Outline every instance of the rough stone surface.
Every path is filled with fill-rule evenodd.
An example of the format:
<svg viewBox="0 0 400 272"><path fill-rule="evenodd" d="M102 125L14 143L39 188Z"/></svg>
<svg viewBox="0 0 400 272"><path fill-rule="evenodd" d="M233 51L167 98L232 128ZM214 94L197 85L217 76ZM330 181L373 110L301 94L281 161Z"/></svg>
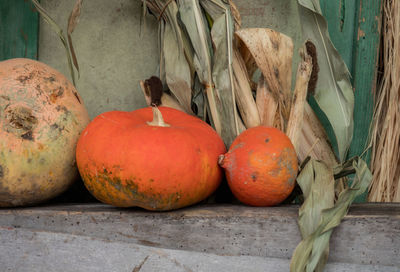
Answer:
<svg viewBox="0 0 400 272"><path fill-rule="evenodd" d="M291 256L300 239L297 223L298 206L292 206L269 208L254 208L237 205L202 205L170 212L155 213L137 209L119 209L101 204L46 206L31 208L9 209L0 209L0 267L5 267L11 271L25 271L16 268L30 267L35 271L77 271L94 271L102 267L106 271L131 271L149 255L141 271L288 271ZM395 204L385 205L367 205L363 204L352 208L339 227L333 231L327 271L399 271L400 223L400 206Z"/></svg>
<svg viewBox="0 0 400 272"><path fill-rule="evenodd" d="M87 272L94 271L125 272L142 272L165 271L172 272L216 271L220 272L253 271L257 272L272 271L289 271L289 260L285 259L245 256L228 256L179 250L163 249L122 242L70 234L35 231L20 229L10 229L0 228L0 264L3 271L34 272L38 271ZM393 272L398 271L396 267L390 266L364 265L340 263L327 263L326 272L340 271L347 272L359 271L368 272L378 271L383 272Z"/></svg>

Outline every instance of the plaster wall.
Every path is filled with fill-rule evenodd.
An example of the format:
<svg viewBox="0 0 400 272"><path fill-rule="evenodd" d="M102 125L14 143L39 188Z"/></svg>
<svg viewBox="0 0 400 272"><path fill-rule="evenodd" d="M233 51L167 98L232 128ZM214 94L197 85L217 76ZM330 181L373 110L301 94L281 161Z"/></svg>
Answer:
<svg viewBox="0 0 400 272"><path fill-rule="evenodd" d="M83 0L83 7L79 23L72 35L73 40L80 67L80 77L77 81L77 88L83 98L91 118L105 111L116 110L130 111L145 106L145 101L137 81L158 73L158 59L157 22L151 14L146 17L146 27L140 34L141 0ZM269 27L292 37L297 45L300 38L300 30L297 18L297 5L295 1L287 0L276 1L272 0L235 0L242 17L242 27ZM39 59L60 71L69 77L69 73L65 51L58 37L45 21L41 20L39 38ZM42 5L60 26L66 31L68 16L76 0L41 0ZM298 46L295 46L295 57L297 50ZM294 64L294 72L296 64L296 58Z"/></svg>

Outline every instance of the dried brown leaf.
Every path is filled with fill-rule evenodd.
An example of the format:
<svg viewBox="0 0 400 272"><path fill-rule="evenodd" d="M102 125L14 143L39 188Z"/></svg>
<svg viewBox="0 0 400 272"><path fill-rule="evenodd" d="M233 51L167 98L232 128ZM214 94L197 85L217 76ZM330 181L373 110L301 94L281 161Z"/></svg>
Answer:
<svg viewBox="0 0 400 272"><path fill-rule="evenodd" d="M78 72L78 76L79 74L79 67L75 51L73 45L71 35L78 23L80 17L83 0L77 0L69 16L68 23L67 31L67 35L69 47L71 54L73 63Z"/></svg>
<svg viewBox="0 0 400 272"><path fill-rule="evenodd" d="M258 67L261 71L270 90L273 95L278 98L278 111L284 122L284 127L281 129L285 130L290 113L291 93L292 57L293 57L293 43L291 38L285 35L273 30L265 28L249 28L236 31L236 35L250 52Z"/></svg>
<svg viewBox="0 0 400 272"><path fill-rule="evenodd" d="M308 55L305 47L301 50L300 54L302 58L301 62L298 64L298 68L296 78L296 82L293 97L290 115L287 127L286 133L289 138L294 146L296 151L299 150L301 143L299 139L301 133L301 129L303 125L303 115L306 102L307 104L306 97L307 99L308 84L310 80L312 71L312 57Z"/></svg>
<svg viewBox="0 0 400 272"><path fill-rule="evenodd" d="M307 156L311 156L313 159L322 161L330 167L334 167L339 163L333 151L324 128L308 103L306 103L304 110L304 116L302 130L299 141L302 143L297 151L298 156L300 161L303 161Z"/></svg>
<svg viewBox="0 0 400 272"><path fill-rule="evenodd" d="M241 20L241 16L239 11L234 1L230 0L229 1L230 9L233 19L234 19L235 31L239 30L241 27L242 22Z"/></svg>
<svg viewBox="0 0 400 272"><path fill-rule="evenodd" d="M260 117L261 125L266 126L279 128L281 127L280 122L275 122L277 114L277 109L278 105L277 102L270 91L269 92L268 86L265 81L263 75L261 75L259 81L257 88L256 97L256 103L257 107Z"/></svg>
<svg viewBox="0 0 400 272"><path fill-rule="evenodd" d="M257 107L253 97L252 91L250 87L249 80L246 69L245 65L238 51L235 48L233 51L233 63L232 65L234 74L235 94L237 105L245 126L248 128L259 126L261 123L260 118Z"/></svg>

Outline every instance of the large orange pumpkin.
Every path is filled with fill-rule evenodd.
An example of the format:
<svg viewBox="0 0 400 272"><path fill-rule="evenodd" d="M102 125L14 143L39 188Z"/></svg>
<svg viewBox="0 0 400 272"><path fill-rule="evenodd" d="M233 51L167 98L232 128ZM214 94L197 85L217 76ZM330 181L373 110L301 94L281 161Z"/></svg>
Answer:
<svg viewBox="0 0 400 272"><path fill-rule="evenodd" d="M226 175L229 187L236 198L240 201L248 205L255 206L270 206L279 204L288 197L294 188L298 169L298 164L295 150L289 138L282 132L276 128L259 126L248 129L242 133L235 139L227 153L220 157L220 164L225 170Z"/></svg>
<svg viewBox="0 0 400 272"><path fill-rule="evenodd" d="M153 117L152 108L148 107L130 112L114 111L101 114L92 121L83 132L77 146L77 162L80 173L88 190L98 199L102 202L121 207L129 207L136 206L151 210L171 210L194 204L208 197L220 184L223 172L218 165L218 156L225 152L225 147L220 137L209 125L199 119L177 110L165 107L153 108L155 117L159 122L149 123ZM159 112L164 116L165 123L160 119Z"/></svg>
<svg viewBox="0 0 400 272"><path fill-rule="evenodd" d="M74 87L65 76L54 69L40 62L28 59L13 59L0 62L0 207L27 205L38 203L57 196L68 188L78 176L75 161L75 148L80 133L89 122L89 117L81 98Z"/></svg>

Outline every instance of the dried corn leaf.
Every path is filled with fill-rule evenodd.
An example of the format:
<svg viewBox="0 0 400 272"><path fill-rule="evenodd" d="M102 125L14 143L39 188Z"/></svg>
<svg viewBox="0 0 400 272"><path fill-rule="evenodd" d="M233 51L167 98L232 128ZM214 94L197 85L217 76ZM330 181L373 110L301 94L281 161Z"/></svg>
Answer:
<svg viewBox="0 0 400 272"><path fill-rule="evenodd" d="M297 151L297 154L300 161L303 161L306 157L310 156L314 159L323 161L325 163L330 167L337 166L338 162L332 149L325 131L318 118L308 103L305 103L303 124L302 127L302 132L299 141L302 143Z"/></svg>
<svg viewBox="0 0 400 272"><path fill-rule="evenodd" d="M73 62L74 65L78 73L78 77L80 76L79 67L75 51L73 45L71 36L77 25L78 24L81 12L82 4L83 0L77 0L69 16L68 22L67 33L68 42Z"/></svg>
<svg viewBox="0 0 400 272"><path fill-rule="evenodd" d="M248 75L248 77L252 80L254 76L256 73L262 75L258 67L256 62L251 53L247 48L245 44L243 44L240 40L236 38L235 41L236 41L236 45L245 64ZM256 88L251 88L254 89Z"/></svg>
<svg viewBox="0 0 400 272"><path fill-rule="evenodd" d="M189 38L187 34L186 33L182 33L182 40L183 48L187 63L188 63L190 69L191 81L193 84L195 76L196 72L196 68L194 64L194 51Z"/></svg>
<svg viewBox="0 0 400 272"><path fill-rule="evenodd" d="M39 1L35 0L31 0L37 10L43 18L51 27L57 34L59 37L66 51L67 58L68 62L68 65L73 83L76 87L75 74L72 63L72 58L70 50L68 46L67 40L64 35L62 30L54 20L50 17L45 9L40 5Z"/></svg>
<svg viewBox="0 0 400 272"><path fill-rule="evenodd" d="M245 46L250 52L256 63L263 75L268 88L278 103L278 113L282 116L283 124L282 130L286 131L287 120L289 119L291 98L291 77L292 71L293 43L291 38L273 30L264 28L251 28L249 29L242 29L235 32L236 36L242 41Z"/></svg>
<svg viewBox="0 0 400 272"><path fill-rule="evenodd" d="M323 210L333 207L335 198L333 170L322 162L311 160L304 168L297 180L303 192L305 201L299 210L299 217L298 221L301 234L303 239L305 239L315 232L321 219L321 215ZM331 233L315 237L311 253L313 262L309 262L309 263L304 271L313 271L316 266L315 259L320 263L316 271L321 271L327 260L330 248L325 246L329 243L330 234Z"/></svg>
<svg viewBox="0 0 400 272"><path fill-rule="evenodd" d="M178 21L177 14L177 6L176 1L162 0L142 0L143 5L144 5L143 9L149 8L154 15L160 22L158 32L160 55L160 77L164 82L166 77L165 73L164 52L163 50L164 46L164 39L165 25L168 24L170 25L174 34L176 38L177 45L179 48L179 52L181 52L183 44L182 32ZM144 21L144 15L147 11L142 11L142 17Z"/></svg>
<svg viewBox="0 0 400 272"><path fill-rule="evenodd" d="M347 68L340 55L334 47L329 37L327 24L321 12L319 0L298 0L299 6L299 11L302 24L303 38L312 41L316 46L320 71L315 93L314 96L320 108L326 115L334 130L337 139L340 161L344 161L351 142L353 131L353 118L354 96Z"/></svg>
<svg viewBox="0 0 400 272"><path fill-rule="evenodd" d="M245 126L247 128L258 126L261 124L260 117L255 100L254 100L251 88L249 82L249 80L245 65L237 49L234 49L233 60L232 66L234 74L234 86L236 101L239 111Z"/></svg>
<svg viewBox="0 0 400 272"><path fill-rule="evenodd" d="M190 68L186 60L183 50L180 51L176 37L173 32L172 28L169 23L165 25L163 44L163 52L166 82L170 90L176 98L183 109L186 113L193 114L191 108L191 99L192 93L191 84L192 86L191 79Z"/></svg>
<svg viewBox="0 0 400 272"><path fill-rule="evenodd" d="M344 216L346 215L351 204L357 196L362 194L369 186L372 176L365 162L359 158L354 158L342 165L342 169L352 168L356 172L352 185L341 193L338 199L332 207L334 193L333 184L333 169L321 163L312 160L307 163L297 180L304 193L305 199L303 206L299 209L299 226L302 233L303 239L296 248L291 261L290 272L305 272L322 271L326 262L329 245L330 236L334 228L339 225Z"/></svg>
<svg viewBox="0 0 400 272"><path fill-rule="evenodd" d="M264 79L263 75L261 75L258 84L256 94L256 103L260 118L261 125L266 126L279 128L281 127L281 123L280 119L276 121L277 111L278 106L277 102L270 91L269 92L268 86Z"/></svg>
<svg viewBox="0 0 400 272"><path fill-rule="evenodd" d="M228 0L230 7L231 13L234 20L234 30L236 31L240 29L241 27L242 22L240 13L236 5L232 0Z"/></svg>
<svg viewBox="0 0 400 272"><path fill-rule="evenodd" d="M206 121L207 106L208 108L207 101L204 91L204 87L200 82L197 76L194 79L193 91L192 102L194 104L195 112L196 116L203 120L204 121Z"/></svg>
<svg viewBox="0 0 400 272"><path fill-rule="evenodd" d="M167 0L147 0L147 2L152 2L156 5L156 9L154 10L155 14L157 14L159 21L161 17L171 26L174 34L175 34L178 46L180 51L182 50L182 33L177 16L177 5L176 1L172 0L171 1Z"/></svg>
<svg viewBox="0 0 400 272"><path fill-rule="evenodd" d="M291 139L297 153L300 148L301 141L299 141L300 136L304 118L304 112L305 104L307 103L306 98L307 98L308 84L310 80L312 69L312 58L307 53L305 46L304 45L300 53L302 59L298 66L295 86L290 114L286 132L287 136Z"/></svg>
<svg viewBox="0 0 400 272"><path fill-rule="evenodd" d="M217 106L221 101L219 96L215 89L213 80L212 69L212 60L210 42L210 36L207 24L198 1L196 0L185 1L179 2L179 11L180 19L188 35L194 50L194 65L198 76L201 82L205 86L205 90L207 97L210 109L212 121L217 132L221 135L222 127L221 117Z"/></svg>
<svg viewBox="0 0 400 272"><path fill-rule="evenodd" d="M214 51L212 69L213 81L215 85L215 90L218 95L219 101L217 101L217 106L222 124L221 136L228 147L230 145L239 133L238 122L238 116L236 108L234 87L234 83L232 67L232 58L233 51L232 47L233 25L229 6L220 0L200 0L200 4L208 15L212 18L213 22L211 30L211 37Z"/></svg>

